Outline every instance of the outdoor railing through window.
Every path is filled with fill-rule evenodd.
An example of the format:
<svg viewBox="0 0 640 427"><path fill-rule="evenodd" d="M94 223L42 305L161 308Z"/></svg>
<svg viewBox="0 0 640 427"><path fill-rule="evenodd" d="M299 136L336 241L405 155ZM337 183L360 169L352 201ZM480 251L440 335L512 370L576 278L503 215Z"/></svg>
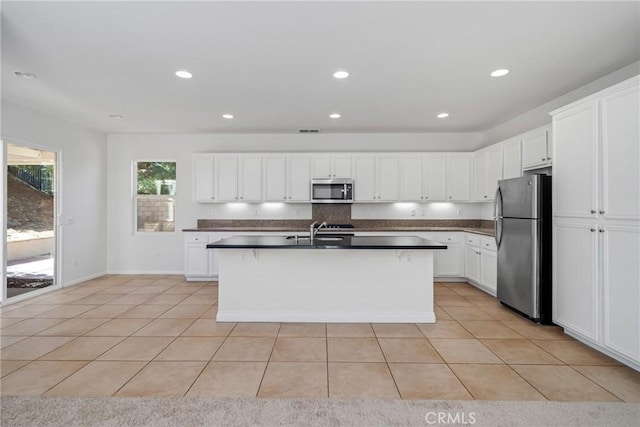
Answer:
<svg viewBox="0 0 640 427"><path fill-rule="evenodd" d="M49 195L53 195L53 175L54 173L52 165L8 165L8 172L35 189Z"/></svg>

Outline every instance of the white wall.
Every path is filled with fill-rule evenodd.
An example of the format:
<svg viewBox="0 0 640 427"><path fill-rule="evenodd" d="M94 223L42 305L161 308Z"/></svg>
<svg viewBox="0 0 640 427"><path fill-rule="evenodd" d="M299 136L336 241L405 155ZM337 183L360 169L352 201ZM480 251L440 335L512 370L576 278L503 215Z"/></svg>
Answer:
<svg viewBox="0 0 640 427"><path fill-rule="evenodd" d="M637 61L629 65L580 87L538 107L488 130L483 133L481 143L476 147L474 147L472 151L507 139L513 136L520 134L552 122L549 112L611 86L630 78L640 73L640 62Z"/></svg>
<svg viewBox="0 0 640 427"><path fill-rule="evenodd" d="M196 219L215 218L251 218L255 219L278 218L304 219L311 218L310 205L242 204L233 205L201 204L192 202L192 154L198 152L308 152L371 151L467 151L479 142L481 136L476 133L428 134L416 133L382 134L216 134L194 135L122 134L109 135L107 145L108 171L107 178L108 210L108 252L107 266L109 273L170 273L181 274L183 270L183 236L180 229L196 227ZM177 162L176 233L135 233L133 219L133 192L132 169L134 161L163 160Z"/></svg>
<svg viewBox="0 0 640 427"><path fill-rule="evenodd" d="M106 273L106 182L106 135L77 126L2 100L2 136L7 142L18 143L30 143L54 151L62 151L62 225L61 229L62 241L62 286L80 282Z"/></svg>

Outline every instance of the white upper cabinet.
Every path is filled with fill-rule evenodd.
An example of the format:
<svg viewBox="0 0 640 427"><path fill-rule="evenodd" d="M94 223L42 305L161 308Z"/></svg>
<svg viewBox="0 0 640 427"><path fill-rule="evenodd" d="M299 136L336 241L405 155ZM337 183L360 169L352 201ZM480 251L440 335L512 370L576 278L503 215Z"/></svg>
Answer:
<svg viewBox="0 0 640 427"><path fill-rule="evenodd" d="M447 161L447 201L466 201L470 200L470 191L472 162L472 154L449 154Z"/></svg>
<svg viewBox="0 0 640 427"><path fill-rule="evenodd" d="M442 201L446 200L446 155L413 153L411 154L402 154L399 158L399 200L404 201Z"/></svg>
<svg viewBox="0 0 640 427"><path fill-rule="evenodd" d="M265 155L264 160L264 197L265 201L277 201L282 202L287 200L287 155Z"/></svg>
<svg viewBox="0 0 640 427"><path fill-rule="evenodd" d="M193 200L197 202L210 203L215 201L214 170L215 158L213 154L194 154L193 159Z"/></svg>
<svg viewBox="0 0 640 427"><path fill-rule="evenodd" d="M447 159L446 155L434 154L434 155L425 155L424 172L424 201L443 201L447 200L447 195L446 191L447 185Z"/></svg>
<svg viewBox="0 0 640 427"><path fill-rule="evenodd" d="M503 149L503 179L509 179L522 176L521 142L519 138L512 138L502 143Z"/></svg>
<svg viewBox="0 0 640 427"><path fill-rule="evenodd" d="M290 155L288 159L287 178L287 201L296 202L310 202L310 157L307 155Z"/></svg>
<svg viewBox="0 0 640 427"><path fill-rule="evenodd" d="M319 154L313 154L311 162L311 178L352 178L351 163L351 154L333 154L329 155Z"/></svg>
<svg viewBox="0 0 640 427"><path fill-rule="evenodd" d="M475 200L482 201L486 201L493 200L497 186L497 182L502 178L502 164L503 160L502 145L496 144L475 153L474 157L475 169Z"/></svg>
<svg viewBox="0 0 640 427"><path fill-rule="evenodd" d="M602 195L599 208L600 213L609 219L632 220L640 220L640 202L638 198L638 183L640 183L640 128L636 119L640 116L640 92L638 84L602 99L601 107L602 121L601 161L602 181Z"/></svg>
<svg viewBox="0 0 640 427"><path fill-rule="evenodd" d="M597 101L590 101L553 116L553 131L556 141L553 177L554 186L553 193L554 216L582 217L594 217L597 212L596 152L598 105Z"/></svg>
<svg viewBox="0 0 640 427"><path fill-rule="evenodd" d="M551 134L549 125L527 133L522 136L522 166L523 170L533 169L550 166L551 164L551 157L552 150L550 134Z"/></svg>
<svg viewBox="0 0 640 427"><path fill-rule="evenodd" d="M376 156L376 177L377 199L379 201L397 201L399 197L399 180L398 155L388 154Z"/></svg>
<svg viewBox="0 0 640 427"><path fill-rule="evenodd" d="M308 155L283 155L265 155L264 160L264 201L295 202L310 202L310 164Z"/></svg>
<svg viewBox="0 0 640 427"><path fill-rule="evenodd" d="M227 154L216 156L215 173L215 180L217 189L216 194L217 201L224 202L244 201L246 202L262 200L262 155Z"/></svg>
<svg viewBox="0 0 640 427"><path fill-rule="evenodd" d="M363 155L353 155L354 195L354 201L361 202L398 201L399 185L398 156L393 154L383 154L379 155L363 154Z"/></svg>
<svg viewBox="0 0 640 427"><path fill-rule="evenodd" d="M419 154L405 154L400 156L399 161L399 188L400 200L405 201L424 201L424 174L423 172L425 160L423 155Z"/></svg>

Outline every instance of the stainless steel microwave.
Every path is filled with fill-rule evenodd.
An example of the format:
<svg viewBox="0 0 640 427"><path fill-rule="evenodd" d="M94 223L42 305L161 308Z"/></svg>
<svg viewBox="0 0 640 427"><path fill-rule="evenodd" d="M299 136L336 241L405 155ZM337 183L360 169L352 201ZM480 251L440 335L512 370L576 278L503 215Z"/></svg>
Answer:
<svg viewBox="0 0 640 427"><path fill-rule="evenodd" d="M353 198L354 192L352 179L344 179L335 178L331 179L311 179L311 203L353 203Z"/></svg>

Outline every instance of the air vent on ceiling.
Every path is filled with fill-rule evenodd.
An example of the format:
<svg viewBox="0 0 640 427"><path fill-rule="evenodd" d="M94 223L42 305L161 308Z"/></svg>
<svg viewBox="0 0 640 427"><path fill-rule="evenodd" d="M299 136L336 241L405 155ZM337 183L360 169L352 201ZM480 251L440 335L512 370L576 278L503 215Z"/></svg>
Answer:
<svg viewBox="0 0 640 427"><path fill-rule="evenodd" d="M318 129L301 129L300 128L299 133L318 133L321 131Z"/></svg>

